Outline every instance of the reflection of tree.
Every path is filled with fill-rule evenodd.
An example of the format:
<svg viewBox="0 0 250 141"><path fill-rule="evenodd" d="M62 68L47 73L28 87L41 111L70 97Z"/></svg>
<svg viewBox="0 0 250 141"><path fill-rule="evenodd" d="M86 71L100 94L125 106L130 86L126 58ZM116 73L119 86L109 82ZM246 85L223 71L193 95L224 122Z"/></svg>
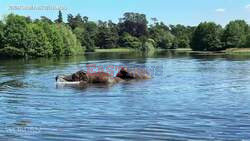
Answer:
<svg viewBox="0 0 250 141"><path fill-rule="evenodd" d="M52 66L56 67L63 68L71 64L75 64L80 63L80 62L85 60L85 57L83 56L74 56L70 57L66 57L50 58L41 58L30 60L21 59L9 60L1 60L1 67L0 65L1 70L4 70L3 74L10 77L14 76L12 77L16 78L16 76L23 77L25 76L27 71L34 69L34 70L39 69L41 69L38 71L46 71L54 69Z"/></svg>

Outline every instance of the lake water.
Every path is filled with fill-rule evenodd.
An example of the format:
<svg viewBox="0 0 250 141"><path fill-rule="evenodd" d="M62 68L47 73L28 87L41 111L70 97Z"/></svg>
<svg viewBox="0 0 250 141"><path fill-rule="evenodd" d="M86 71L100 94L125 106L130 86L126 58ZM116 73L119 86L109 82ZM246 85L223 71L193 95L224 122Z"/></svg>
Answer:
<svg viewBox="0 0 250 141"><path fill-rule="evenodd" d="M61 140L73 141L82 140L201 140L250 140L250 57L234 56L201 56L169 51L145 54L137 53L94 53L83 56L64 58L39 59L26 61L22 60L0 60L0 141L19 141L40 140L44 141ZM70 86L57 86L55 83L55 76L59 74L69 74L77 71L81 69L86 69L86 64L93 64L104 67L111 65L116 66L143 67L147 69L152 73L154 79L135 82L117 84L109 87L101 86L92 86L84 89Z"/></svg>

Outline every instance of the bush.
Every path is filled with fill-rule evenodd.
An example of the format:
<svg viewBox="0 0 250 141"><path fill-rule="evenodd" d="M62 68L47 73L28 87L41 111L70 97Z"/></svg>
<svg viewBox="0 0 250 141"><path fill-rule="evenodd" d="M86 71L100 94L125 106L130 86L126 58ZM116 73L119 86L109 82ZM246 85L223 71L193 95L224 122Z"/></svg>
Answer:
<svg viewBox="0 0 250 141"><path fill-rule="evenodd" d="M144 51L150 51L154 50L155 46L155 43L153 39L147 39L146 42L143 43L141 50Z"/></svg>
<svg viewBox="0 0 250 141"><path fill-rule="evenodd" d="M79 54L82 54L83 52L83 48L81 47L81 43L79 41L70 29L70 28L60 24L56 26L58 27L57 28L61 29L60 30L60 35L62 36L63 40L63 54L67 56Z"/></svg>
<svg viewBox="0 0 250 141"><path fill-rule="evenodd" d="M3 31L4 25L0 20L0 49L3 48L3 43L4 37L3 33L4 35Z"/></svg>
<svg viewBox="0 0 250 141"><path fill-rule="evenodd" d="M5 47L1 49L0 50L0 56L3 57L24 57L25 55L24 51L25 50L16 48L14 47L9 46Z"/></svg>
<svg viewBox="0 0 250 141"><path fill-rule="evenodd" d="M15 14L9 14L5 19L5 25L0 22L0 49L6 47L2 50L2 54L5 54L4 56L8 56L6 53L10 53L9 56L27 56L38 57L44 56L61 55L71 55L83 53L83 49L80 43L72 32L71 29L63 24L58 24L45 22L41 20L36 20L33 22L27 18L23 16L13 15Z"/></svg>
<svg viewBox="0 0 250 141"><path fill-rule="evenodd" d="M63 38L60 33L60 31L55 24L51 24L45 23L43 21L43 28L50 44L52 47L52 52L53 54L58 56L59 55L63 55L63 48L64 44L63 42Z"/></svg>
<svg viewBox="0 0 250 141"><path fill-rule="evenodd" d="M25 18L25 17L12 14L10 14L5 18L6 24L4 28L4 37L5 37L3 41L4 46L8 45L19 49L23 49L26 51L27 51L31 44L32 40L32 32L31 27L30 29L27 22L27 18Z"/></svg>
<svg viewBox="0 0 250 141"><path fill-rule="evenodd" d="M250 48L250 35L249 33L246 37L246 42L245 46L246 48Z"/></svg>
<svg viewBox="0 0 250 141"><path fill-rule="evenodd" d="M124 33L122 36L120 43L121 46L124 47L138 49L142 46L142 44L138 38L132 36L128 33Z"/></svg>
<svg viewBox="0 0 250 141"><path fill-rule="evenodd" d="M31 44L29 49L28 50L28 55L31 56L35 56L39 57L44 56L51 56L53 54L52 49L52 47L47 37L45 32L44 31L42 26L35 24L30 24L32 25L28 25L31 27L33 36L32 40L32 44Z"/></svg>

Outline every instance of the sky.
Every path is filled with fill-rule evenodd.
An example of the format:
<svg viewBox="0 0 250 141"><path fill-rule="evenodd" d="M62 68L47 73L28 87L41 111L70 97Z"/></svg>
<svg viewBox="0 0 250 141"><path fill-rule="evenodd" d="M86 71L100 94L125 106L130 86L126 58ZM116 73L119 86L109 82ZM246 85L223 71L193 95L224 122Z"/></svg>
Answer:
<svg viewBox="0 0 250 141"><path fill-rule="evenodd" d="M43 15L52 19L56 19L58 14L58 9L62 9L64 20L66 20L67 14L75 14L79 13L83 16L88 16L90 20L111 20L118 23L118 19L122 17L123 13L128 12L135 12L142 13L146 14L149 21L154 17L166 24L173 24L196 25L201 22L208 21L213 21L224 26L231 20L243 19L250 23L250 0L0 0L0 17L2 18L10 13L14 13L26 16L30 16L32 18L38 18ZM31 7L32 6L35 8L27 10L27 7Z"/></svg>

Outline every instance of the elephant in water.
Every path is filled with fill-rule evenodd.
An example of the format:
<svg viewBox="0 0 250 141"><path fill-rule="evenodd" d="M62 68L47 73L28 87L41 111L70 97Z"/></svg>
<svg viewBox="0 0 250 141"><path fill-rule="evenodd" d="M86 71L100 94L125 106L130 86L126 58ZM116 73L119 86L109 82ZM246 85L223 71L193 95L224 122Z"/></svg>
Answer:
<svg viewBox="0 0 250 141"><path fill-rule="evenodd" d="M130 69L123 67L125 68L121 68L121 69L116 76L117 77L118 77L124 80L141 80L150 79L152 78L150 74L145 70L140 68Z"/></svg>
<svg viewBox="0 0 250 141"><path fill-rule="evenodd" d="M59 84L78 84L82 86L85 86L89 84L101 84L110 85L130 80L137 80L150 79L151 77L149 73L145 70L141 69L135 69L121 68L120 70L115 77L114 77L108 73L104 72L89 73L85 71L82 70L77 72L70 75L60 75L56 77L56 82Z"/></svg>
<svg viewBox="0 0 250 141"><path fill-rule="evenodd" d="M56 79L57 83L70 84L74 84L80 83L85 84L83 83L90 84L96 84L94 83L103 84L114 84L123 81L122 79L118 77L114 77L108 73L104 72L89 73L81 70L81 71L76 72L71 75L67 75L57 76Z"/></svg>

